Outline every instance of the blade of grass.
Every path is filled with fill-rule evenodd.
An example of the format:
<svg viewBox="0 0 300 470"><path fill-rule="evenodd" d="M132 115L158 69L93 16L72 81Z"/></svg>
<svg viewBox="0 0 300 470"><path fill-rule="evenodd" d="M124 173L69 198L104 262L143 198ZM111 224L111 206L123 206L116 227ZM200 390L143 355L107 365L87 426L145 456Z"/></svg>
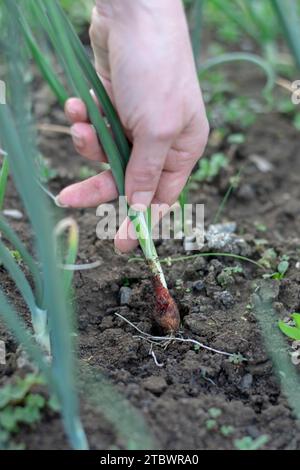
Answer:
<svg viewBox="0 0 300 470"><path fill-rule="evenodd" d="M42 309L43 287L42 282L41 275L40 271L36 262L30 254L27 249L23 243L12 229L6 222L3 217L0 216L0 232L12 245L20 254L23 261L26 264L30 271L34 281L35 289L36 304Z"/></svg>
<svg viewBox="0 0 300 470"><path fill-rule="evenodd" d="M265 73L267 78L267 82L263 92L268 95L275 85L276 81L276 76L275 72L271 66L265 60L258 56L254 54L235 52L223 54L215 58L209 59L202 65L199 72L199 76L201 76L213 67L233 62L246 61L254 64L261 68Z"/></svg>
<svg viewBox="0 0 300 470"><path fill-rule="evenodd" d="M7 185L9 172L9 166L8 157L6 156L5 155L2 165L0 173L0 212L3 208L4 200L6 192Z"/></svg>
<svg viewBox="0 0 300 470"><path fill-rule="evenodd" d="M161 259L161 263L168 264L196 259L196 258L201 257L226 257L243 261L247 262L254 265L259 268L264 270L265 272L266 268L264 266L252 259L242 256L230 253L227 253L218 252L214 253L198 253L194 255L189 255L178 257L170 258L172 257ZM129 262L142 261L142 258L134 257L129 259Z"/></svg>
<svg viewBox="0 0 300 470"><path fill-rule="evenodd" d="M45 312L39 308L31 287L26 277L18 265L10 251L6 247L0 240L0 261L8 272L22 296L30 311L31 315L32 323L35 334L35 337L40 344L49 351L49 339L47 331L47 320Z"/></svg>
<svg viewBox="0 0 300 470"><path fill-rule="evenodd" d="M19 15L19 17L26 40L27 45L34 59L38 64L41 71L42 75L49 85L53 92L56 96L60 104L63 106L68 98L68 94L66 90L62 84L56 76L52 71L53 67L52 66L45 56L39 53L39 49L29 28L24 16Z"/></svg>
<svg viewBox="0 0 300 470"><path fill-rule="evenodd" d="M258 41L257 37L257 33L252 27L245 17L241 12L239 8L236 4L233 7L233 2L227 2L223 0L209 0L216 8L220 10L232 21L240 28L242 32L246 32L256 43ZM248 1L250 0L245 0Z"/></svg>
<svg viewBox="0 0 300 470"><path fill-rule="evenodd" d="M79 238L79 231L78 226L75 220L71 218L67 218L59 222L55 229L55 235L58 240L61 235L68 230L67 245L67 251L66 255L63 260L63 265L71 266L75 265L78 252ZM73 279L74 275L74 271L70 270L64 270L63 273L64 291L70 294Z"/></svg>
<svg viewBox="0 0 300 470"><path fill-rule="evenodd" d="M284 2L281 0L270 0L275 13L276 13L279 22L284 32L285 37L292 53L294 57L297 68L300 69L300 18L298 12L298 3L294 0L285 0Z"/></svg>
<svg viewBox="0 0 300 470"><path fill-rule="evenodd" d="M240 179L241 174L244 168L241 168L237 174L237 175L232 178L232 181L227 191L226 192L224 197L219 206L216 214L213 220L213 224L217 224L231 195L234 190L236 189Z"/></svg>

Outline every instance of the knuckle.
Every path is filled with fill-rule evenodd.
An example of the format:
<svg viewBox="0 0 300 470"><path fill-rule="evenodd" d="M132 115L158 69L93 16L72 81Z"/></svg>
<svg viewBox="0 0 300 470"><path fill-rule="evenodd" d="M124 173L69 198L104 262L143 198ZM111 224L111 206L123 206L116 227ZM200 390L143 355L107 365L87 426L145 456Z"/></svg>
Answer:
<svg viewBox="0 0 300 470"><path fill-rule="evenodd" d="M133 168L131 172L131 176L135 183L142 185L146 185L151 187L156 185L155 184L156 180L157 180L162 169L160 163L155 161L150 162L152 163L145 163L145 164L144 168Z"/></svg>
<svg viewBox="0 0 300 470"><path fill-rule="evenodd" d="M177 134L179 130L177 124L170 121L168 122L164 122L156 123L153 125L148 125L148 133L152 140L162 142L168 142L173 140Z"/></svg>

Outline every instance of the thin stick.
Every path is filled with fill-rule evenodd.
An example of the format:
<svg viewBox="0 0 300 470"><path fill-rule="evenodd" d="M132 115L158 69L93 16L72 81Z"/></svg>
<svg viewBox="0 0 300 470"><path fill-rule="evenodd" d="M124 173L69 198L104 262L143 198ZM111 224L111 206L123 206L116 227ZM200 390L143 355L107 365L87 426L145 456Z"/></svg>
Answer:
<svg viewBox="0 0 300 470"><path fill-rule="evenodd" d="M294 91L293 87L292 89L292 84L289 80L282 78L279 77L276 81L276 84L281 87L290 92L291 93L295 92Z"/></svg>
<svg viewBox="0 0 300 470"><path fill-rule="evenodd" d="M43 124L39 124L36 126L39 131L44 132L58 133L62 134L71 135L70 127L52 124L42 123Z"/></svg>

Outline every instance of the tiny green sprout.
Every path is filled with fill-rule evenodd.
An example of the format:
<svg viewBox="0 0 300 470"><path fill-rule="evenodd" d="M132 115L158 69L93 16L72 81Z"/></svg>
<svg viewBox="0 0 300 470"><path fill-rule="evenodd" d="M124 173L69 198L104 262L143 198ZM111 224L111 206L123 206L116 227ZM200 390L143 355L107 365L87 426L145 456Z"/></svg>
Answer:
<svg viewBox="0 0 300 470"><path fill-rule="evenodd" d="M225 154L221 153L214 153L210 159L206 158L201 159L199 163L199 167L197 171L191 176L193 181L201 182L205 181L210 182L219 175L220 171L228 165L228 158Z"/></svg>
<svg viewBox="0 0 300 470"><path fill-rule="evenodd" d="M222 412L222 410L218 408L214 407L213 407L209 409L208 412L211 418L216 419L221 416Z"/></svg>
<svg viewBox="0 0 300 470"><path fill-rule="evenodd" d="M262 277L267 278L269 278L277 280L282 280L285 276L289 268L289 264L288 257L286 256L284 256L280 262L277 267L277 271L271 274L266 274Z"/></svg>
<svg viewBox="0 0 300 470"><path fill-rule="evenodd" d="M251 436L246 436L240 439L236 439L234 442L236 449L241 450L258 450L264 446L269 440L269 437L266 435L262 435L254 440Z"/></svg>
<svg viewBox="0 0 300 470"><path fill-rule="evenodd" d="M282 321L278 321L278 325L283 334L292 339L298 341L300 340L300 314L298 313L293 313L291 316L295 326L291 326L286 323Z"/></svg>
<svg viewBox="0 0 300 470"><path fill-rule="evenodd" d="M220 429L220 433L225 437L227 437L231 436L234 432L235 430L233 426L229 425L222 425Z"/></svg>
<svg viewBox="0 0 300 470"><path fill-rule="evenodd" d="M245 143L245 135L241 133L237 133L229 135L227 140L229 144L237 145L241 145L241 144Z"/></svg>
<svg viewBox="0 0 300 470"><path fill-rule="evenodd" d="M243 268L239 266L234 266L236 267L227 267L223 269L221 273L217 276L217 280L219 284L223 287L225 287L234 283L234 275L237 274L243 273Z"/></svg>
<svg viewBox="0 0 300 470"><path fill-rule="evenodd" d="M22 257L19 251L17 250L12 250L11 253L15 260L18 264L21 264L22 260Z"/></svg>
<svg viewBox="0 0 300 470"><path fill-rule="evenodd" d="M257 231L262 232L266 232L267 230L267 226L264 224L260 222L255 222L254 225Z"/></svg>
<svg viewBox="0 0 300 470"><path fill-rule="evenodd" d="M228 358L228 360L231 364L232 363L236 365L239 365L246 361L246 357L245 359L240 353L236 353L234 354Z"/></svg>
<svg viewBox="0 0 300 470"><path fill-rule="evenodd" d="M216 420L212 419L208 419L205 424L206 425L206 429L209 431L216 430L217 428L217 424Z"/></svg>
<svg viewBox="0 0 300 470"><path fill-rule="evenodd" d="M224 271L230 274L237 274L242 273L244 272L242 267L238 266L233 266L235 267L228 267L224 268Z"/></svg>

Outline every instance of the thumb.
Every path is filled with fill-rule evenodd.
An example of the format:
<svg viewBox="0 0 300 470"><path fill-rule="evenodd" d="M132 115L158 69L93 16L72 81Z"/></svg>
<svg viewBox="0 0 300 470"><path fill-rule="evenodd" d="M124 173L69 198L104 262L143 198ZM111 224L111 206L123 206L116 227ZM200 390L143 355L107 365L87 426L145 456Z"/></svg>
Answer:
<svg viewBox="0 0 300 470"><path fill-rule="evenodd" d="M145 136L135 137L132 152L126 171L125 187L127 199L130 206L137 210L145 211L150 205L157 189L167 156L171 146L171 139L167 138L157 138Z"/></svg>

